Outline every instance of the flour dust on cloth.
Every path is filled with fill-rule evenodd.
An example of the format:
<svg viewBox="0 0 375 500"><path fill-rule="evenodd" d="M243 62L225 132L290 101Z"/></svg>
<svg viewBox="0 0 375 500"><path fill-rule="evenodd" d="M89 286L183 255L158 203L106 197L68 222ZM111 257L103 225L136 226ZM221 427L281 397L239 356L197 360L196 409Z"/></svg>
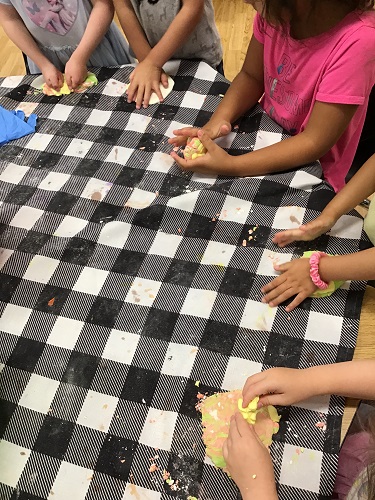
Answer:
<svg viewBox="0 0 375 500"><path fill-rule="evenodd" d="M82 39L93 7L89 0L0 0L0 4L14 6L29 31L46 57L63 73L65 65ZM100 67L117 66L134 62L134 58L130 57L128 44L113 21L106 34L87 62L88 67ZM37 65L28 58L29 69L32 74L41 73Z"/></svg>

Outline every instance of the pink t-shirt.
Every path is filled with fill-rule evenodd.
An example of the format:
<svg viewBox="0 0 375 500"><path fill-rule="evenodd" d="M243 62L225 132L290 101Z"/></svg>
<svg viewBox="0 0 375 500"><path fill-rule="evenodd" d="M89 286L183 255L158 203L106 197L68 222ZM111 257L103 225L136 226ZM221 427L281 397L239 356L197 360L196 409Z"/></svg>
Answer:
<svg viewBox="0 0 375 500"><path fill-rule="evenodd" d="M315 101L330 103L359 105L356 113L345 131L333 148L320 159L325 179L332 185L337 193L345 184L345 177L352 163L358 144L366 114L369 93L375 82L375 12L368 11L363 13L353 12L347 15L341 22L324 34L302 40L292 39L288 29L275 28L266 22L258 13L254 22L254 36L264 47L264 69L265 91L261 104L268 115L292 134L296 134L304 130L311 114Z"/></svg>

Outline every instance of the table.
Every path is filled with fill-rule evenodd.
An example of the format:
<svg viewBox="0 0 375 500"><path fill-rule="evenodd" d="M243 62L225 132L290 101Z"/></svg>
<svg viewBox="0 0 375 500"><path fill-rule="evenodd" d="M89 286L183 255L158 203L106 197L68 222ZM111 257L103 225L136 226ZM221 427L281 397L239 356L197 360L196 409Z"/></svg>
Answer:
<svg viewBox="0 0 375 500"><path fill-rule="evenodd" d="M360 320L358 338L354 354L354 359L371 359L375 358L374 334L375 314L375 288L367 286L363 302ZM344 439L357 409L359 401L351 398L347 398L346 402L342 425L341 438L341 442Z"/></svg>
<svg viewBox="0 0 375 500"><path fill-rule="evenodd" d="M173 163L166 139L182 124L204 125L214 110L229 84L205 63L173 62L167 70L175 78L175 89L163 104L138 112L121 96L131 68L97 70L99 85L86 93L58 98L35 95L29 86L31 78L11 77L0 82L0 104L9 109L19 108L39 114L38 132L1 148L2 248L1 332L0 361L3 365L1 391L4 418L0 448L0 497L10 499L14 490L39 499L76 499L168 498L235 499L238 493L232 481L206 459L195 405L197 393L241 388L247 376L270 366L302 367L351 359L355 346L365 283L348 283L328 299L309 299L289 316L283 308L272 309L260 302L260 288L274 275L273 261L286 261L313 247L333 253L352 252L369 245L355 211L342 218L331 232L315 241L280 250L270 242L275 231L315 217L334 194L322 181L318 162L294 171L262 177L239 179L184 173ZM331 498L337 461L344 399L332 396L281 409L281 426L271 449L280 498ZM284 139L288 135L256 107L229 136L219 141L234 155ZM175 482L171 485L162 480L164 468ZM314 424L326 421L325 431ZM148 471L154 461L160 470Z"/></svg>

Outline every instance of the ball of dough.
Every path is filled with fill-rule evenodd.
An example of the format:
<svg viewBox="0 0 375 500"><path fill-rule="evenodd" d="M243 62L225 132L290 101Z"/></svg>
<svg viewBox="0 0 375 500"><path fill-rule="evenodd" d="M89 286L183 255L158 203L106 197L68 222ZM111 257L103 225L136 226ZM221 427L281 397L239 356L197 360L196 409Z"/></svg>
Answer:
<svg viewBox="0 0 375 500"><path fill-rule="evenodd" d="M197 137L192 137L194 138L189 137L183 153L186 160L193 160L199 157L203 156L207 153L207 149L205 148L201 142Z"/></svg>

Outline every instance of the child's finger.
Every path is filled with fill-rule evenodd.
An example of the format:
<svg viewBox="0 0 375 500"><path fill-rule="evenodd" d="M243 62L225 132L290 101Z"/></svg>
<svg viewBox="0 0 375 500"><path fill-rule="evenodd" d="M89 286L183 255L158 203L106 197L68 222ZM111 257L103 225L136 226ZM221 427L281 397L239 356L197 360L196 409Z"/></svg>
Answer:
<svg viewBox="0 0 375 500"><path fill-rule="evenodd" d="M78 79L74 77L72 77L71 80L71 89L73 89L73 90L77 88L78 84Z"/></svg>
<svg viewBox="0 0 375 500"><path fill-rule="evenodd" d="M231 132L231 126L229 123L225 123L220 126L217 136L217 138L227 135Z"/></svg>
<svg viewBox="0 0 375 500"><path fill-rule="evenodd" d="M288 262L286 263L280 264L274 263L274 265L273 266L275 270L281 273L283 273L287 271L291 266L292 262Z"/></svg>
<svg viewBox="0 0 375 500"><path fill-rule="evenodd" d="M272 280L272 281L263 287L261 288L261 292L265 294L269 293L270 292L285 282L286 279L284 275L282 273L281 275Z"/></svg>
<svg viewBox="0 0 375 500"><path fill-rule="evenodd" d="M58 83L59 89L63 86L64 82L64 78L62 73L60 72L58 72Z"/></svg>
<svg viewBox="0 0 375 500"><path fill-rule="evenodd" d="M243 438L248 439L251 437L251 429L253 426L247 422L241 414L240 412L236 412L234 422L235 420L237 431L239 436Z"/></svg>
<svg viewBox="0 0 375 500"><path fill-rule="evenodd" d="M283 247L293 242L294 241L298 241L302 239L304 235L304 231L300 229L304 226L300 226L302 227L298 229L293 229L280 232L275 234L274 238L271 240L275 243L280 247Z"/></svg>
<svg viewBox="0 0 375 500"><path fill-rule="evenodd" d="M168 88L169 83L168 80L168 75L166 73L162 72L161 77L161 82L164 87L164 88Z"/></svg>
<svg viewBox="0 0 375 500"><path fill-rule="evenodd" d="M159 82L156 82L153 86L153 90L156 94L159 100L159 102L163 102L164 100L163 95L162 95Z"/></svg>
<svg viewBox="0 0 375 500"><path fill-rule="evenodd" d="M290 287L280 287L282 288L276 290L268 296L265 297L265 302L267 302L270 307L276 307L297 294L296 290Z"/></svg>
<svg viewBox="0 0 375 500"><path fill-rule="evenodd" d="M175 162L179 165L182 170L189 170L190 165L197 160L186 160L177 155L176 153L172 151L170 154L173 158Z"/></svg>
<svg viewBox="0 0 375 500"><path fill-rule="evenodd" d="M245 422L244 418L242 416L239 412L236 412L231 418L229 429L228 438L228 440L236 440L242 437L241 430L240 432L241 427L239 424L238 419L238 415L240 415L240 418Z"/></svg>
<svg viewBox="0 0 375 500"><path fill-rule="evenodd" d="M169 139L168 138L168 143L176 147L181 147L186 145L187 139L188 138L181 136L183 137L173 137Z"/></svg>
<svg viewBox="0 0 375 500"><path fill-rule="evenodd" d="M242 392L243 396L243 407L246 408L253 399L258 396L260 397L258 408L263 407L262 402L265 396L267 396L270 391L274 392L275 386L274 382L269 380L267 376L266 378L267 371L261 373L254 377L255 382L251 381L252 377L249 378L244 387Z"/></svg>
<svg viewBox="0 0 375 500"><path fill-rule="evenodd" d="M138 87L135 82L132 82L129 87L127 91L127 99L128 103L134 102L133 101L134 99L138 89Z"/></svg>
<svg viewBox="0 0 375 500"><path fill-rule="evenodd" d="M198 137L197 136L200 129L196 127L185 127L181 129L174 130L173 133L176 136L196 137Z"/></svg>
<svg viewBox="0 0 375 500"><path fill-rule="evenodd" d="M277 286L276 286L267 293L266 293L262 299L262 303L269 303L270 307L274 307L278 305L292 296L299 292L294 287L286 280Z"/></svg>
<svg viewBox="0 0 375 500"><path fill-rule="evenodd" d="M136 104L136 109L140 109L142 107L143 99L144 101L145 90L146 90L144 86L138 86L136 98L135 100Z"/></svg>
<svg viewBox="0 0 375 500"><path fill-rule="evenodd" d="M290 312L292 311L299 305L309 296L307 292L300 292L289 305L285 308L286 312Z"/></svg>
<svg viewBox="0 0 375 500"><path fill-rule="evenodd" d="M207 150L209 152L211 152L219 147L208 135L208 134L203 131L204 130L199 130L197 135L203 145Z"/></svg>
<svg viewBox="0 0 375 500"><path fill-rule="evenodd" d="M150 86L146 86L143 97L143 107L146 108L148 107L151 95L152 95L152 89Z"/></svg>

